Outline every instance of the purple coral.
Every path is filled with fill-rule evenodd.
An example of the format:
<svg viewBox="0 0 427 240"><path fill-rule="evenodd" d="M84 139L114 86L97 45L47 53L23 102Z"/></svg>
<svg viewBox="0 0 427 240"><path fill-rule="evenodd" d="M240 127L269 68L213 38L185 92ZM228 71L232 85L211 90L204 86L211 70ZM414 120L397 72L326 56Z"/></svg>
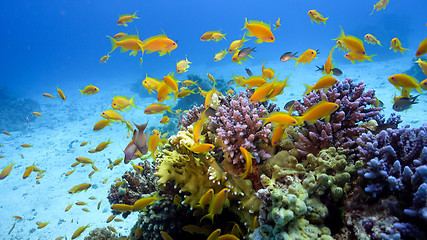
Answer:
<svg viewBox="0 0 427 240"><path fill-rule="evenodd" d="M331 115L330 121L326 123L319 121L312 125L305 126L305 133L299 133L299 141L295 143L299 153L305 156L310 153L317 154L320 150L331 146L345 148L351 151L357 147L356 138L367 129L358 126L358 123L365 122L379 114L382 108L378 107L370 107L376 100L374 90L369 90L365 92L365 85L363 82L355 83L350 78L346 78L344 81L337 84L328 89L326 93L322 91L311 92L303 97L303 103L295 101L294 109L301 115L310 107L323 100L339 104L339 109Z"/></svg>
<svg viewBox="0 0 427 240"><path fill-rule="evenodd" d="M372 202L382 199L388 198L388 204L392 214L398 218L398 222L393 224L394 228L399 231L402 236L409 239L414 238L422 239L427 233L423 227L427 224L427 123L422 126L423 127L412 129L408 127L399 129L390 129L384 130L376 135L369 133L362 134L357 140L358 146L358 155L359 159L367 163L367 168L359 171L360 181L361 187L370 198Z"/></svg>
<svg viewBox="0 0 427 240"><path fill-rule="evenodd" d="M231 163L236 164L240 162L245 162L239 148L242 147L251 152L258 162L261 160L266 160L272 156L259 146L259 142L269 143L268 136L271 131L271 125L269 124L263 126L263 121L259 118L265 116L267 112L266 107L260 103L249 103L250 94L241 92L230 98L230 96L221 98L221 104L219 107L215 117L210 118L209 130L216 133L218 139L223 143L218 145L225 153L224 157Z"/></svg>

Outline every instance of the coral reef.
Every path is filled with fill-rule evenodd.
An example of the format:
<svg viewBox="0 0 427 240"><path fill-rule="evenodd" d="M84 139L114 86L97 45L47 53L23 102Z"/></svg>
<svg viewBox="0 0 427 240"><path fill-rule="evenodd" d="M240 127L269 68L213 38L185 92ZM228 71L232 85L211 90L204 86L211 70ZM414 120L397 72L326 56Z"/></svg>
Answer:
<svg viewBox="0 0 427 240"><path fill-rule="evenodd" d="M132 205L145 194L150 194L158 190L157 179L154 175L155 165L147 161L143 161L138 164L139 166L143 167L143 171L141 173L137 173L133 171L126 171L122 177L123 182L121 185L115 184L111 185L110 191L108 197L110 204L116 204L118 203ZM128 213L123 213L123 217L127 217L131 212L126 212ZM120 212L112 212L116 214L120 214Z"/></svg>
<svg viewBox="0 0 427 240"><path fill-rule="evenodd" d="M243 147L252 154L258 163L271 157L270 153L266 151L269 140L268 137L271 131L271 124L263 125L263 121L259 118L267 116L267 109L262 103L249 103L250 94L241 92L232 97L229 94L228 99L225 97L220 98L221 102L215 117L211 117L208 128L212 133L216 133L216 142L218 146L224 153L224 158L229 162L235 164L244 162L243 156L238 147Z"/></svg>
<svg viewBox="0 0 427 240"><path fill-rule="evenodd" d="M369 90L365 92L365 86L364 82L354 83L352 79L347 78L342 82L336 84L328 89L326 93L322 91L311 92L303 97L303 103L295 101L294 109L301 115L310 107L323 100L339 104L339 109L332 114L328 123L317 121L315 124L303 127L298 135L299 139L295 144L300 154L305 155L312 153L315 155L321 150L333 146L349 149L349 154L354 157L353 151L357 146L355 139L362 133L366 132L366 128L359 126L358 123L367 122L378 114L382 108L376 107L368 107L376 101L374 90Z"/></svg>
<svg viewBox="0 0 427 240"><path fill-rule="evenodd" d="M427 233L423 227L427 224L427 125L426 123L422 127L413 129L408 126L404 128L383 130L378 134L366 133L357 139L358 146L358 158L367 163L367 168L363 169L358 172L360 176L360 185L368 199L368 203L373 204L382 200L387 199L387 206L391 214L397 218L391 227L400 235L406 239L420 239L427 236ZM391 235L387 233L383 233L384 236Z"/></svg>
<svg viewBox="0 0 427 240"><path fill-rule="evenodd" d="M331 231L325 225L325 220L328 215L328 206L321 202L321 198L325 202L334 202L345 198L344 189L347 189L351 179L355 177L357 168L352 162L348 162L344 150L338 150L332 146L328 149L321 150L318 155L308 154L303 162L298 162L299 153L294 149L287 151L281 151L272 158L266 161L259 170L264 188L257 191L257 196L261 199L263 203L261 207L260 218L261 227L254 232L249 238L254 239L314 239L318 238L325 239L331 239Z"/></svg>
<svg viewBox="0 0 427 240"><path fill-rule="evenodd" d="M106 228L97 228L89 232L89 235L84 238L84 240L117 240L119 239L116 235Z"/></svg>

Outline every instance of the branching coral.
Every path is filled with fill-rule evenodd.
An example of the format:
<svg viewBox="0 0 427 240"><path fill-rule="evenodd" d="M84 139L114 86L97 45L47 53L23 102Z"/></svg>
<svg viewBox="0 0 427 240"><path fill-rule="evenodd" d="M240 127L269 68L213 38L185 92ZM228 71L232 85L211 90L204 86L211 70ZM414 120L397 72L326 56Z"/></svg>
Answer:
<svg viewBox="0 0 427 240"><path fill-rule="evenodd" d="M353 83L352 79L346 78L345 81L339 83L333 86L325 93L323 91L311 92L303 97L303 103L295 101L294 109L301 115L310 107L323 100L339 104L339 109L331 115L330 121L327 124L318 120L315 124L303 127L298 135L299 139L295 144L302 155L306 155L312 152L315 156L321 150L332 146L351 150L348 154L352 155L352 151L357 147L355 140L362 133L366 131L365 128L358 126L358 123L366 122L378 114L382 108L376 107L368 107L376 101L374 90L369 90L365 92L365 85L363 82Z"/></svg>
<svg viewBox="0 0 427 240"><path fill-rule="evenodd" d="M145 161L138 164L144 169L141 173L137 173L133 171L126 171L122 178L124 182L119 186L115 184L111 185L110 191L108 197L110 204L115 204L120 203L125 204L132 205L144 194L149 194L157 191L158 188L157 183L157 179L154 175L155 167L151 162ZM127 212L128 213L123 213L124 218L131 213Z"/></svg>
<svg viewBox="0 0 427 240"><path fill-rule="evenodd" d="M370 198L370 203L375 204L378 200L388 198L387 204L390 211L398 220L392 225L404 238L418 238L426 237L426 232L424 227L427 223L427 126L425 123L422 127L414 129L408 127L399 129L390 129L384 130L376 135L369 133L364 134L357 139L359 158L367 163L368 168L359 171L361 187Z"/></svg>
<svg viewBox="0 0 427 240"><path fill-rule="evenodd" d="M239 148L243 147L253 155L258 162L263 161L271 157L270 153L265 150L265 146L267 145L269 140L268 137L271 131L271 125L269 124L263 126L263 121L259 118L265 117L267 110L265 106L260 103L249 103L250 94L241 92L230 99L222 97L221 102L215 117L211 117L208 129L212 132L216 133L217 141L219 141L218 147L224 152L224 158L229 162L235 164L244 163L244 160Z"/></svg>

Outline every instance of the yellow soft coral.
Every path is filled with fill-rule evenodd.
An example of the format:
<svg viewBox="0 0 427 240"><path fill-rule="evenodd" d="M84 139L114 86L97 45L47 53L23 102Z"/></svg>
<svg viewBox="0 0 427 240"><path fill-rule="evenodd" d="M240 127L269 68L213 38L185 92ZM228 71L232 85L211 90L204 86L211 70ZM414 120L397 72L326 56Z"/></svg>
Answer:
<svg viewBox="0 0 427 240"><path fill-rule="evenodd" d="M230 210L240 216L242 221L246 222L248 227L252 226L254 216L258 213L261 202L254 194L255 192L251 180L242 180L237 176L232 175L224 169L222 165L217 163L215 159L209 154L194 154L186 149L184 145L191 146L195 145L191 132L185 131L179 131L178 134L169 138L169 143L165 144L164 148L158 153L158 160L160 164L157 168L155 176L159 177L158 183L162 188L169 182L174 182L176 187L180 187L182 192L186 194L183 204L195 208L199 200L207 190L213 188L215 193L219 192L222 188L229 188L231 194L227 195L230 201Z"/></svg>

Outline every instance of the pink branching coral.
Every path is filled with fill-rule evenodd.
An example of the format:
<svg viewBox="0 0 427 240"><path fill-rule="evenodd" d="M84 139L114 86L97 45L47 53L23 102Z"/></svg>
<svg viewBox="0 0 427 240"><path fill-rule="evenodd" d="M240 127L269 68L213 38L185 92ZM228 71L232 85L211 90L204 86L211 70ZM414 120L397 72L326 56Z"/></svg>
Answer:
<svg viewBox="0 0 427 240"><path fill-rule="evenodd" d="M309 107L323 100L339 104L339 109L331 115L331 120L327 123L318 120L315 124L304 127L303 132L298 133L299 141L295 143L299 153L305 156L310 153L316 154L321 150L332 146L350 149L351 153L357 147L356 138L367 129L357 125L362 122L366 122L378 114L383 109L379 107L369 107L376 102L375 94L375 90L369 90L365 92L365 85L363 82L355 83L350 78L346 78L344 81L337 84L328 89L326 93L322 91L312 92L303 97L303 103L296 101L294 108L301 116Z"/></svg>
<svg viewBox="0 0 427 240"><path fill-rule="evenodd" d="M221 102L216 113L216 116L210 118L209 131L216 133L218 139L221 143L218 147L223 150L225 159L231 163L236 164L240 162L245 162L239 148L242 147L251 152L257 161L266 160L272 156L259 146L260 141L266 144L269 142L268 136L271 131L271 125L269 124L263 126L263 121L258 118L266 116L267 109L262 103L249 103L250 94L241 92L232 97L229 96L221 98Z"/></svg>

